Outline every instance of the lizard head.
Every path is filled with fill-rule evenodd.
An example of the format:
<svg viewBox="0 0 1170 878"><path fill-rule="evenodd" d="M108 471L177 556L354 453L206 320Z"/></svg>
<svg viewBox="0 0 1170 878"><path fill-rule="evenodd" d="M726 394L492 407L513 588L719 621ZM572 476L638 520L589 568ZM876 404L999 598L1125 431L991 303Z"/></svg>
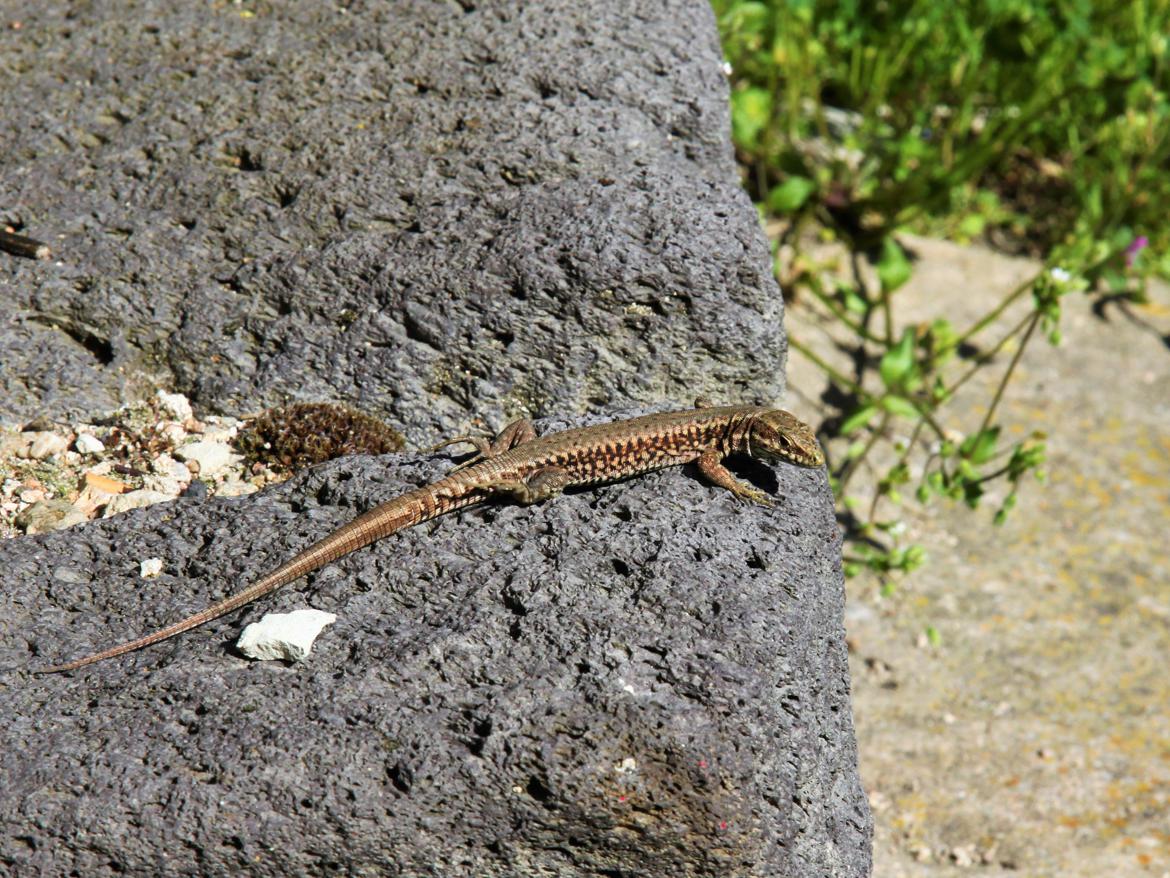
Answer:
<svg viewBox="0 0 1170 878"><path fill-rule="evenodd" d="M752 418L747 433L745 450L753 456L763 459L786 462L809 467L818 467L824 464L825 460L814 433L810 427L786 411L772 408Z"/></svg>

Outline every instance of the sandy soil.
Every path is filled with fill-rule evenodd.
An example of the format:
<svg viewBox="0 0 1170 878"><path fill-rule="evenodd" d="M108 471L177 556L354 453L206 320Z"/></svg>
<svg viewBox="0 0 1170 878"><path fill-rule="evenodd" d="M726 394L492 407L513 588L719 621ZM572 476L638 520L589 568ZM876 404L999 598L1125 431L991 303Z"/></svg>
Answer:
<svg viewBox="0 0 1170 878"><path fill-rule="evenodd" d="M875 877L971 875L1170 876L1170 357L1170 291L1154 289L1155 303L1125 315L1113 305L1095 315L1086 296L1067 299L1062 346L1030 345L1000 413L1009 438L1047 431L1049 483L1027 485L1006 527L991 526L996 497L975 513L940 501L925 510L911 502L905 510L911 540L926 545L931 562L884 597L875 578L851 579L847 614L862 775L876 816ZM919 261L912 284L897 294L901 317L908 322L945 313L962 326L985 311L1040 265L935 241L909 239ZM947 413L945 427L973 430L1010 355L1009 348ZM790 407L817 420L824 377L795 351L789 365ZM798 305L788 313L791 334L840 362L826 329ZM930 625L942 636L934 646L924 634Z"/></svg>

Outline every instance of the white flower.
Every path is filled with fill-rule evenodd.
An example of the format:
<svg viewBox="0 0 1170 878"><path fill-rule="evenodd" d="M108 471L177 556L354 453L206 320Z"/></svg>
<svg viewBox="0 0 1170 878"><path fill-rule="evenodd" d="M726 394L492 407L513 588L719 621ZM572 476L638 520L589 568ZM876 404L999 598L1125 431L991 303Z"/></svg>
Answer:
<svg viewBox="0 0 1170 878"><path fill-rule="evenodd" d="M1055 281L1059 283L1067 283L1073 279L1071 273L1064 269L1059 267L1055 267L1049 270L1050 277Z"/></svg>

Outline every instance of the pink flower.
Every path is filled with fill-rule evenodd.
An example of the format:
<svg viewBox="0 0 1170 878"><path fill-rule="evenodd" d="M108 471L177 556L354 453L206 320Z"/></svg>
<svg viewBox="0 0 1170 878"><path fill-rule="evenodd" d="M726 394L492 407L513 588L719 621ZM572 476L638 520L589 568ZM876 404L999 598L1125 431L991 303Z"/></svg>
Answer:
<svg viewBox="0 0 1170 878"><path fill-rule="evenodd" d="M1127 267L1132 267L1141 251L1147 247L1149 243L1148 237L1144 235L1138 235L1125 250L1125 261Z"/></svg>

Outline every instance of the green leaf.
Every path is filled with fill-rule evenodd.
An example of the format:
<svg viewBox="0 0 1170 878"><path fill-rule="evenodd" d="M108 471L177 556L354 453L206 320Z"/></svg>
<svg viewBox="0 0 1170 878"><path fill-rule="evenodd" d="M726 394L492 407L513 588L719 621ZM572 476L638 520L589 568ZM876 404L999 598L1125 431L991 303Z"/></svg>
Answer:
<svg viewBox="0 0 1170 878"><path fill-rule="evenodd" d="M883 240L882 249L877 264L876 269L883 293L891 293L906 283L912 272L912 267L904 251L892 237L887 237Z"/></svg>
<svg viewBox="0 0 1170 878"><path fill-rule="evenodd" d="M980 465L986 462L993 456L1000 431L999 426L993 426L967 437L960 446L960 453L962 457L975 465Z"/></svg>
<svg viewBox="0 0 1170 878"><path fill-rule="evenodd" d="M859 294L856 290L850 287L840 290L846 310L851 313L861 315L865 314L869 309L869 305L865 298Z"/></svg>
<svg viewBox="0 0 1170 878"><path fill-rule="evenodd" d="M982 234L986 227L987 223L987 218L979 214L968 214L959 222L956 231L961 238L970 239L974 238Z"/></svg>
<svg viewBox="0 0 1170 878"><path fill-rule="evenodd" d="M1125 274L1117 270L1105 269L1102 274L1103 279L1110 289L1111 292L1118 293L1126 292L1130 284L1130 278Z"/></svg>
<svg viewBox="0 0 1170 878"><path fill-rule="evenodd" d="M732 93L731 102L733 135L736 142L747 148L755 146L760 132L768 125L771 117L771 95L769 91L761 88L746 88Z"/></svg>
<svg viewBox="0 0 1170 878"><path fill-rule="evenodd" d="M742 2L734 5L727 14L725 20L731 31L742 38L746 35L762 33L768 24L769 12L767 5L759 2Z"/></svg>
<svg viewBox="0 0 1170 878"><path fill-rule="evenodd" d="M914 345L915 341L913 330L908 327L904 332L899 342L882 356L879 369L880 376L886 387L892 390L901 388L916 369Z"/></svg>
<svg viewBox="0 0 1170 878"><path fill-rule="evenodd" d="M882 398L881 403L883 409L892 414L909 418L917 418L921 415L918 410L910 401L903 397L895 395L887 395Z"/></svg>
<svg viewBox="0 0 1170 878"><path fill-rule="evenodd" d="M940 318L932 321L926 336L929 349L934 360L940 364L944 362L952 356L957 348L959 336L952 323L948 319Z"/></svg>
<svg viewBox="0 0 1170 878"><path fill-rule="evenodd" d="M891 485L897 485L906 484L910 478L910 472L908 464L902 462L891 467L882 480L883 483L887 483Z"/></svg>
<svg viewBox="0 0 1170 878"><path fill-rule="evenodd" d="M1004 500L1000 508L996 513L993 520L996 526L1002 526L1006 521L1008 516L1017 503L1017 494L1013 490Z"/></svg>
<svg viewBox="0 0 1170 878"><path fill-rule="evenodd" d="M840 429L842 435L849 435L858 429L868 424L877 412L877 406L871 404L862 407L854 412L842 422Z"/></svg>
<svg viewBox="0 0 1170 878"><path fill-rule="evenodd" d="M789 214L797 211L817 189L816 183L812 180L801 176L790 176L781 184L771 189L768 195L768 207L777 214Z"/></svg>

